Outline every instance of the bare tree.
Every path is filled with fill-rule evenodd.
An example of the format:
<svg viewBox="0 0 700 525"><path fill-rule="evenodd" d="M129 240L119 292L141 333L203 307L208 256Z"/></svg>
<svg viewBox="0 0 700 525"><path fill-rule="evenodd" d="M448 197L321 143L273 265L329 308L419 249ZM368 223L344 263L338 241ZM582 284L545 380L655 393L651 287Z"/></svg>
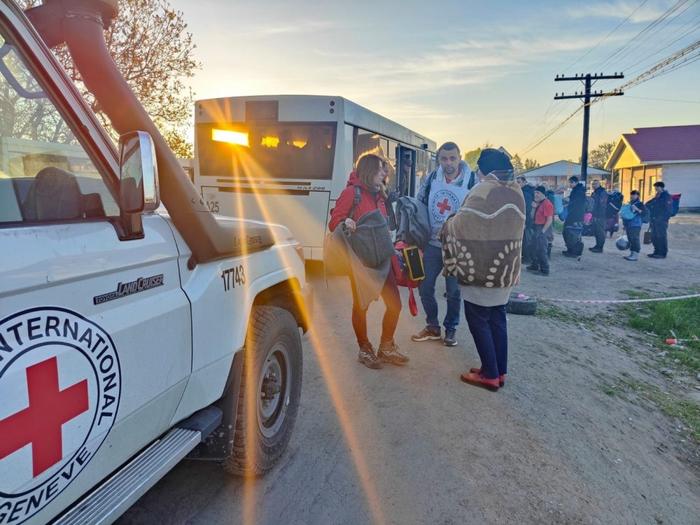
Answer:
<svg viewBox="0 0 700 525"><path fill-rule="evenodd" d="M121 72L175 153L181 157L191 157L193 152L192 144L186 140L185 135L193 108L193 92L183 83L187 78L191 78L200 65L193 55L195 47L192 36L188 31L182 12L172 9L167 0L120 0L118 16L106 31L105 36L110 51ZM109 121L85 86L64 45L53 50L59 61L105 126L116 140L117 135ZM24 9L38 4L39 0L19 0Z"/></svg>
<svg viewBox="0 0 700 525"><path fill-rule="evenodd" d="M529 170L534 169L540 167L540 163L537 160L533 159L526 158L524 162L524 170Z"/></svg>
<svg viewBox="0 0 700 525"><path fill-rule="evenodd" d="M599 145L589 153L589 166L601 169L605 169L605 165L608 159L612 153L616 145L616 142L606 142Z"/></svg>

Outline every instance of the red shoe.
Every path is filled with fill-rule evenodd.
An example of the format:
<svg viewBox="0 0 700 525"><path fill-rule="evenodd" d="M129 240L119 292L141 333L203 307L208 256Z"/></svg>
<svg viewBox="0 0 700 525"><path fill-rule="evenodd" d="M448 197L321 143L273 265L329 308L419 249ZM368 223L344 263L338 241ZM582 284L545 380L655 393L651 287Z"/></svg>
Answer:
<svg viewBox="0 0 700 525"><path fill-rule="evenodd" d="M470 373L461 374L460 378L464 382L476 386L487 389L494 392L498 391L499 387L499 379L488 379L484 377L477 373L469 372Z"/></svg>
<svg viewBox="0 0 700 525"><path fill-rule="evenodd" d="M506 375L507 374L501 374L499 377L499 387L503 387L505 383ZM470 368L469 373L481 374L481 368Z"/></svg>

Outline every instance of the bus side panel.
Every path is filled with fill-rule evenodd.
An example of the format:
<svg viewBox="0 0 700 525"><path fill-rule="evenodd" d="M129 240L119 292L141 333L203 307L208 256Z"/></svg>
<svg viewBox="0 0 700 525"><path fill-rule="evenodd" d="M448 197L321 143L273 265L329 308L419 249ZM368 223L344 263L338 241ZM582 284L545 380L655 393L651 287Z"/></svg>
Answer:
<svg viewBox="0 0 700 525"><path fill-rule="evenodd" d="M201 190L202 197L212 211L225 216L242 217L286 226L305 249L305 257L320 260L329 209L330 192L305 189L258 188L202 185Z"/></svg>

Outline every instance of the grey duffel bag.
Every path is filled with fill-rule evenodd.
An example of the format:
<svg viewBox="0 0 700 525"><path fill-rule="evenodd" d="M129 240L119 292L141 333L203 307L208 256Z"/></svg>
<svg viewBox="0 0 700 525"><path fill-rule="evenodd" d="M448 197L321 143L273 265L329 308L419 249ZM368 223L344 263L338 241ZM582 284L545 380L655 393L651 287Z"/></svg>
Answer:
<svg viewBox="0 0 700 525"><path fill-rule="evenodd" d="M393 243L386 219L378 209L363 215L357 222L357 227L355 232L349 235L348 239L350 246L355 254L366 267L373 268L377 268L383 264L393 256L394 252Z"/></svg>

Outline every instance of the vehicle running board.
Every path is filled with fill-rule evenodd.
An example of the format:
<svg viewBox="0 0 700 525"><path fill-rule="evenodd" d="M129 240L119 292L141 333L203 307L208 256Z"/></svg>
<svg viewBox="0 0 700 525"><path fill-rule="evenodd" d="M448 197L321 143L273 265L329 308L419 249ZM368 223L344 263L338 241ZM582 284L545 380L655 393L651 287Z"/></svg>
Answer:
<svg viewBox="0 0 700 525"><path fill-rule="evenodd" d="M153 486L194 448L202 441L201 431L182 428L175 428L153 443L120 470L54 523L58 525L98 524L105 525L112 523Z"/></svg>

